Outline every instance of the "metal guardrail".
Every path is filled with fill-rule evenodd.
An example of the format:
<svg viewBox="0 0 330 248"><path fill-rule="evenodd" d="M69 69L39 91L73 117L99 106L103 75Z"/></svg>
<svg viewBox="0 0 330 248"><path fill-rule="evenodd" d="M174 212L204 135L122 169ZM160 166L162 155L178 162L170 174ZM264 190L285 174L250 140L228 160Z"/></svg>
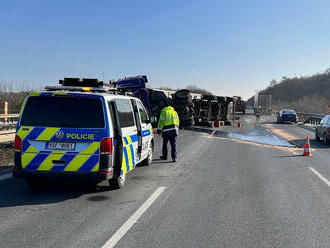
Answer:
<svg viewBox="0 0 330 248"><path fill-rule="evenodd" d="M10 114L4 115L6 114L0 114L0 119L11 118L18 118L19 116L19 114Z"/></svg>
<svg viewBox="0 0 330 248"><path fill-rule="evenodd" d="M6 114L0 114L0 131L5 130L9 130L15 128L17 121L19 117L19 114L10 114L4 115Z"/></svg>
<svg viewBox="0 0 330 248"><path fill-rule="evenodd" d="M304 122L305 123L309 123L314 125L320 123L320 122L323 118L326 115L319 114L309 113L305 113L297 112L297 113L299 120Z"/></svg>

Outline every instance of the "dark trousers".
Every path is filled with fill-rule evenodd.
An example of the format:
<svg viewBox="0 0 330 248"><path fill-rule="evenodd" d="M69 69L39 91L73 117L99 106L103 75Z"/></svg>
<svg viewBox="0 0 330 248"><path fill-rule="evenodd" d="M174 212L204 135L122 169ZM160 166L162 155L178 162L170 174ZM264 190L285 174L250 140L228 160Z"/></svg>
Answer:
<svg viewBox="0 0 330 248"><path fill-rule="evenodd" d="M172 159L176 159L177 157L177 136L167 136L169 137L163 136L163 143L162 152L162 156L167 159L168 152L167 145L169 140L171 147L171 155Z"/></svg>

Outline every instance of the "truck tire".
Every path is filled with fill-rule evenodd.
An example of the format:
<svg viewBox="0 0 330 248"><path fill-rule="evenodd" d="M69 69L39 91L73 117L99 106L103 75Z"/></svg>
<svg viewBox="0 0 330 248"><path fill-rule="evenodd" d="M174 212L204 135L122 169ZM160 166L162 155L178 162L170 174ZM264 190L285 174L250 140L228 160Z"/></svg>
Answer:
<svg viewBox="0 0 330 248"><path fill-rule="evenodd" d="M180 90L176 92L175 92L172 98L177 100L179 99L184 100L182 99L187 100L191 100L192 98L191 94L190 94L189 90L183 89L184 90Z"/></svg>
<svg viewBox="0 0 330 248"><path fill-rule="evenodd" d="M192 117L188 119L184 119L180 120L180 127L183 127L194 126L195 124L194 116L192 116Z"/></svg>
<svg viewBox="0 0 330 248"><path fill-rule="evenodd" d="M192 108L193 106L194 105L190 102L182 101L184 102L176 102L174 103L174 107L176 110L179 109L185 109L183 108L188 107Z"/></svg>
<svg viewBox="0 0 330 248"><path fill-rule="evenodd" d="M119 189L124 187L126 180L126 174L123 175L115 178L109 179L109 183L110 189L114 190Z"/></svg>
<svg viewBox="0 0 330 248"><path fill-rule="evenodd" d="M225 121L224 125L225 124L227 126L231 126L232 124L232 122L230 121Z"/></svg>
<svg viewBox="0 0 330 248"><path fill-rule="evenodd" d="M163 93L165 92L153 91L152 92L150 95L150 104L153 105L157 105L165 103L168 101L168 97Z"/></svg>
<svg viewBox="0 0 330 248"><path fill-rule="evenodd" d="M218 96L217 95L217 100L219 103L226 102L227 101L226 97Z"/></svg>
<svg viewBox="0 0 330 248"><path fill-rule="evenodd" d="M216 96L212 95L204 95L203 94L202 99L210 101L217 100Z"/></svg>

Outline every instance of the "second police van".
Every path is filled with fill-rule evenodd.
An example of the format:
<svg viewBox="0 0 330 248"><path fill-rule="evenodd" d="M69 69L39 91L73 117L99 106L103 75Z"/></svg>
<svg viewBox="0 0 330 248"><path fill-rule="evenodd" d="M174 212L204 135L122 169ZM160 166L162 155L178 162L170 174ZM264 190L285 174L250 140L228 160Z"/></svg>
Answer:
<svg viewBox="0 0 330 248"><path fill-rule="evenodd" d="M112 188L120 188L124 186L127 173L133 170L137 164L142 163L146 165L151 165L154 143L151 122L155 118L149 118L144 106L139 99L120 92L94 79L86 79L66 78L60 81L61 86L48 86L44 92L31 92L24 101L18 122L15 139L15 165L13 171L14 177L25 178L28 184L35 186L44 180L61 179L91 181L97 183L107 179Z"/></svg>

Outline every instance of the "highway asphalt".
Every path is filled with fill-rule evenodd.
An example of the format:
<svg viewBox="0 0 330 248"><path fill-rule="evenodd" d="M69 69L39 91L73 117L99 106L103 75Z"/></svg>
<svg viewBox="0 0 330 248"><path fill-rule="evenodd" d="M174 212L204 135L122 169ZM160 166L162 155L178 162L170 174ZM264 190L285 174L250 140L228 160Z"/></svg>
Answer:
<svg viewBox="0 0 330 248"><path fill-rule="evenodd" d="M255 123L254 116L247 116L242 118L245 124L241 130L233 127L221 130L230 135L212 135L194 131L181 131L179 139L179 162L173 163L157 160L160 153L161 139L157 137L156 144L155 159L150 167L139 167L130 175L125 188L110 192L105 183L96 188L83 185L49 185L37 190L32 190L21 180L13 178L0 179L0 247L102 247L105 243L107 247L330 247L330 181L330 146L312 140L312 157L301 157L302 149L289 146L267 144L263 144L262 138L286 141L291 144L302 143L307 135L313 137L313 132L292 124L277 124L270 118L262 119L262 123ZM244 136L252 136L248 141L232 134L237 132Z"/></svg>

